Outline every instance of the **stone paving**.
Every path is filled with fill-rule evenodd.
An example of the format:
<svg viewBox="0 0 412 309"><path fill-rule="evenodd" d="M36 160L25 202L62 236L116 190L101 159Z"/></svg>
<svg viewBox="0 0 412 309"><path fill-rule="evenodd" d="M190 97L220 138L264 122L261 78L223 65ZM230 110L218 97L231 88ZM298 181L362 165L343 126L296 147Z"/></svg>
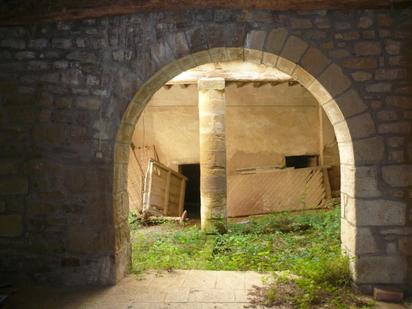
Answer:
<svg viewBox="0 0 412 309"><path fill-rule="evenodd" d="M183 270L168 272L149 272L141 276L130 275L113 287L82 290L74 289L28 288L20 290L12 299L11 308L85 308L89 309L134 308L141 309L174 308L185 309L183 308L203 309L212 308L217 309L246 308L250 305L248 301L248 290L254 285L262 286L262 279L265 275L254 272Z"/></svg>
<svg viewBox="0 0 412 309"><path fill-rule="evenodd" d="M19 288L16 293L11 295L10 304L3 309L19 308L48 309L79 309L193 309L210 309L265 308L267 307L254 306L250 305L248 292L253 285L262 286L262 279L269 276L250 271L243 272L235 271L178 270L170 272L148 272L141 276L130 275L116 285L111 287L90 289L80 288L57 288L33 287ZM403 309L407 307L394 304L378 304L377 309Z"/></svg>

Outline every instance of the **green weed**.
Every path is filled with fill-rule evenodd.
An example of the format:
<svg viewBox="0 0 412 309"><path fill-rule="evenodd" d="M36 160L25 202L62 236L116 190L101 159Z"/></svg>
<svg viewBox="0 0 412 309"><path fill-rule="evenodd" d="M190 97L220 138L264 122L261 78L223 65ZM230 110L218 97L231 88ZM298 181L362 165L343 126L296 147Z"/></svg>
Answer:
<svg viewBox="0 0 412 309"><path fill-rule="evenodd" d="M229 222L228 233L219 235L206 235L196 226L181 226L174 223L162 223L160 228L149 231L144 228L132 228L133 258L132 267L134 272L140 272L149 269L193 269L216 270L252 270L262 272L283 271L294 276L275 275L273 281L264 290L261 302L267 304L283 304L298 308L321 308L325 303L331 308L358 308L369 304L360 301L350 290L350 277L347 257L341 255L340 240L340 208L330 210L309 211L298 213L278 213L251 218L245 223Z"/></svg>

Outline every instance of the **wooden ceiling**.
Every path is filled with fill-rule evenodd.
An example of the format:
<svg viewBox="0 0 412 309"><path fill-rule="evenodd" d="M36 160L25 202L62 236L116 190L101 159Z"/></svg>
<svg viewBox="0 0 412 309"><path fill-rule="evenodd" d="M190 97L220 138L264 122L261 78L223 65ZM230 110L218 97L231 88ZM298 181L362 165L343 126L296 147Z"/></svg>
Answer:
<svg viewBox="0 0 412 309"><path fill-rule="evenodd" d="M224 1L220 0L0 0L0 24L5 25L22 24L37 21L60 20L66 20L88 18L116 15L125 15L142 12L147 12L165 10L172 10L176 11L188 9L223 8L224 9L266 9L282 11L287 10L309 10L332 9L367 9L391 7L406 7L411 5L411 0L228 0Z"/></svg>

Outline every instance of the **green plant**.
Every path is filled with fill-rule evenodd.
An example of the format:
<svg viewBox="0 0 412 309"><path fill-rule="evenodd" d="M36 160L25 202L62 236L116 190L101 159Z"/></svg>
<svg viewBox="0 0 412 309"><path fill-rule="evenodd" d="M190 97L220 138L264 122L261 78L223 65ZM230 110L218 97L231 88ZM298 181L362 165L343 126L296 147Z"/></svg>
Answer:
<svg viewBox="0 0 412 309"><path fill-rule="evenodd" d="M274 280L265 288L261 298L261 303L270 304L274 301L292 305L296 308L316 308L326 304L331 308L349 308L353 305L369 306L357 298L350 290L350 277L347 257L341 255L340 240L340 209L338 207L328 210L308 211L292 213L284 212L251 218L245 223L229 222L228 233L218 235L206 235L196 226L182 226L175 223L163 223L155 227L145 227L140 224L138 228L132 231L133 253L133 271L141 272L147 269L172 269L239 270L253 270L263 272L282 271L283 276L276 275Z"/></svg>

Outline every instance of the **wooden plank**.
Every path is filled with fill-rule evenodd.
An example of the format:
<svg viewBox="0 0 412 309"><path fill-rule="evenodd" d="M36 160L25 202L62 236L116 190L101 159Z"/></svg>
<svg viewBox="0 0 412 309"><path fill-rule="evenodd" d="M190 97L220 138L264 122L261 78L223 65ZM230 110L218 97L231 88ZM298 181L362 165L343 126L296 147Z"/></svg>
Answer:
<svg viewBox="0 0 412 309"><path fill-rule="evenodd" d="M323 178L323 170L319 167L307 168L275 171L271 173L268 172L245 175L232 175L228 177L228 213L230 217L258 214L262 214L277 211L311 209L319 208L324 206L326 196Z"/></svg>
<svg viewBox="0 0 412 309"><path fill-rule="evenodd" d="M165 216L168 215L169 201L170 182L171 178L171 171L169 170L167 174L166 186L165 188L164 199L163 212Z"/></svg>
<svg viewBox="0 0 412 309"><path fill-rule="evenodd" d="M184 189L182 192L182 182L186 182L187 178L159 162L150 159L145 181L145 187L144 212L146 217L150 215L165 216L173 215L180 216L183 210L180 204L182 198L184 202ZM183 191L183 197L181 195Z"/></svg>
<svg viewBox="0 0 412 309"><path fill-rule="evenodd" d="M325 190L326 195L326 199L328 200L332 198L331 187L329 179L328 170L326 167L323 167L323 175L324 179L323 179Z"/></svg>

